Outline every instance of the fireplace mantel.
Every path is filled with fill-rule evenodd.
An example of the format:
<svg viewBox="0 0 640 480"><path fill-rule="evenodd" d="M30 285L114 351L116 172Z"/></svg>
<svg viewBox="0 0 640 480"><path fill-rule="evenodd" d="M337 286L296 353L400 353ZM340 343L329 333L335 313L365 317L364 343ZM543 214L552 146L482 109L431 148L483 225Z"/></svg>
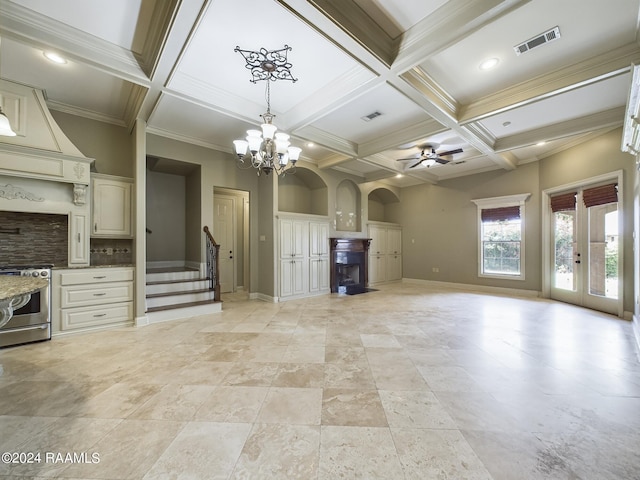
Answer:
<svg viewBox="0 0 640 480"><path fill-rule="evenodd" d="M339 293L337 269L342 263L337 258L345 258L345 255L358 257L361 265L361 270L359 273L360 288L365 289L368 285L368 252L371 240L368 238L330 238L330 284L332 293Z"/></svg>

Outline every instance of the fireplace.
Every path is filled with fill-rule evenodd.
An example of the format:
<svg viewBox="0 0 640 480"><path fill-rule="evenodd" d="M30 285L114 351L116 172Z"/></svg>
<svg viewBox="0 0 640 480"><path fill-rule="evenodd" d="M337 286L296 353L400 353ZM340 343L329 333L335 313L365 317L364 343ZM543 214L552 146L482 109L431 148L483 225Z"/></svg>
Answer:
<svg viewBox="0 0 640 480"><path fill-rule="evenodd" d="M330 238L331 258L331 267L330 272L331 292L336 293L353 294L362 293L367 291L368 278L368 250L371 239Z"/></svg>

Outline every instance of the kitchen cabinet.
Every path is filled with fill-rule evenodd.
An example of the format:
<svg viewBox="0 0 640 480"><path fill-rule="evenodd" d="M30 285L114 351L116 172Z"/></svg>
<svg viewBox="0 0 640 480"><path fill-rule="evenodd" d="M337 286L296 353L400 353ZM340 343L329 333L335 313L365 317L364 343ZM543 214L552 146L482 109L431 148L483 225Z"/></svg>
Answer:
<svg viewBox="0 0 640 480"><path fill-rule="evenodd" d="M52 270L52 327L54 335L131 324L134 316L133 300L134 296L134 269L130 267L108 267L98 268Z"/></svg>
<svg viewBox="0 0 640 480"><path fill-rule="evenodd" d="M90 231L88 213L86 214L71 213L69 220L69 240L68 244L69 252L68 251L69 264L77 266L84 265L89 265L90 261L89 250L90 252L89 243Z"/></svg>
<svg viewBox="0 0 640 480"><path fill-rule="evenodd" d="M311 220L293 217L279 218L279 274L280 298L313 295L330 292L329 277L329 220Z"/></svg>
<svg viewBox="0 0 640 480"><path fill-rule="evenodd" d="M92 208L93 212L91 236L96 237L131 237L131 202L133 186L132 180L124 177L117 177L108 175L92 174Z"/></svg>
<svg viewBox="0 0 640 480"><path fill-rule="evenodd" d="M382 223L369 224L368 230L371 241L369 253L369 283L372 284L394 281L402 279L402 230L399 225L391 224L387 224Z"/></svg>

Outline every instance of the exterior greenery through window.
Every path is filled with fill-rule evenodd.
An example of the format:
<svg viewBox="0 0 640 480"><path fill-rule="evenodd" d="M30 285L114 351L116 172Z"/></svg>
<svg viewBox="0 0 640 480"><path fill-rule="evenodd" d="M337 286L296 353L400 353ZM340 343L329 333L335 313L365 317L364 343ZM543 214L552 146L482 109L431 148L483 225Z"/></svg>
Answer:
<svg viewBox="0 0 640 480"><path fill-rule="evenodd" d="M509 196L472 200L478 206L479 232L479 275L483 276L524 280L524 202L531 194Z"/></svg>
<svg viewBox="0 0 640 480"><path fill-rule="evenodd" d="M521 220L518 215L518 219L491 220L482 222L482 270L484 274L515 275L520 275L521 269Z"/></svg>

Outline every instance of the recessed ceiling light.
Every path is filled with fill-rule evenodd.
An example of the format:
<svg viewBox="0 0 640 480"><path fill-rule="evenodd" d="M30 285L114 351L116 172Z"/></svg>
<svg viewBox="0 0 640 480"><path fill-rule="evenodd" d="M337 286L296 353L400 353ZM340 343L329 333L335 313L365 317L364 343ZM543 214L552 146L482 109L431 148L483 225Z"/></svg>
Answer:
<svg viewBox="0 0 640 480"><path fill-rule="evenodd" d="M48 52L46 51L42 53L47 59L55 63L60 64L66 64L67 60L58 54L54 52Z"/></svg>
<svg viewBox="0 0 640 480"><path fill-rule="evenodd" d="M498 58L495 57L484 60L479 66L480 70L486 71L491 69L497 66L500 61Z"/></svg>
<svg viewBox="0 0 640 480"><path fill-rule="evenodd" d="M403 178L403 175L402 174L398 174L397 173L396 178Z"/></svg>
<svg viewBox="0 0 640 480"><path fill-rule="evenodd" d="M542 146L546 144L546 142L544 141L540 141L542 142L539 142L535 145L538 146Z"/></svg>
<svg viewBox="0 0 640 480"><path fill-rule="evenodd" d="M305 145L308 147L313 147L316 145L312 142L309 142Z"/></svg>

